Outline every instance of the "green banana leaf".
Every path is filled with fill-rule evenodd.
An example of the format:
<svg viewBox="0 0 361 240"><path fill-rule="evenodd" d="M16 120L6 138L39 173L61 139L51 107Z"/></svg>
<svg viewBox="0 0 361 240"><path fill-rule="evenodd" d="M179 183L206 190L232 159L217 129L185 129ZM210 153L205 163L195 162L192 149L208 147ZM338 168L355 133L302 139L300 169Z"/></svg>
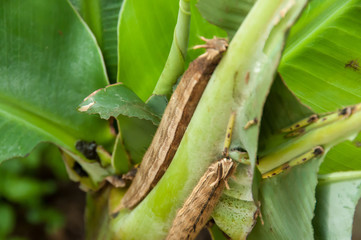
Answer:
<svg viewBox="0 0 361 240"><path fill-rule="evenodd" d="M159 125L161 117L156 113L147 105L133 92L123 84L114 84L98 90L86 98L83 102L78 108L79 111L86 112L90 114L99 114L101 118L106 119L113 117L117 118L120 115L151 121L155 126Z"/></svg>
<svg viewBox="0 0 361 240"><path fill-rule="evenodd" d="M316 195L317 201L313 223L315 230L315 239L322 240L327 240L350 239L352 232L353 218L356 205L361 195L361 171L352 171L350 172L342 172L323 175L319 175L319 183L316 190ZM356 228L360 227L355 225Z"/></svg>
<svg viewBox="0 0 361 240"><path fill-rule="evenodd" d="M253 240L254 239L281 240L292 239L313 239L313 229L312 224L313 212L315 204L315 190L317 183L317 172L319 164L319 160L314 159L302 165L294 167L291 170L273 177L266 179L261 182L260 194L261 206L261 218L247 239Z"/></svg>
<svg viewBox="0 0 361 240"><path fill-rule="evenodd" d="M70 1L83 18L84 20L92 31L97 40L98 44L101 48L107 70L108 76L111 83L116 82L117 72L117 64L118 60L117 49L117 28L118 18L120 13L120 9L123 1L121 0L70 0Z"/></svg>
<svg viewBox="0 0 361 240"><path fill-rule="evenodd" d="M99 163L87 160L75 147L77 140L95 141L108 149L113 139L109 129L108 123L93 116L87 116L76 111L76 106L88 95L93 91L108 84L102 57L96 43L89 30L71 6L67 0L56 1L54 0L45 2L40 0L12 1L7 0L2 2L0 10L4 14L0 21L0 27L1 31L0 42L3 46L0 51L0 79L0 130L2 134L0 141L0 161L28 154L39 142L51 142L55 144L78 161L81 166L87 171L90 178L86 188L94 188L101 181L103 177L109 174L108 170L101 168Z"/></svg>
<svg viewBox="0 0 361 240"><path fill-rule="evenodd" d="M309 106L317 113L331 111L353 104L361 102L361 94L360 81L361 73L359 67L359 59L361 59L361 38L360 34L361 28L361 21L359 17L361 13L361 0L355 0L342 1L332 0L328 1L312 0L300 18L291 30L279 68L280 73L287 85L300 99L303 103ZM361 135L353 142L344 142L333 148L325 159L320 169L321 174L340 171L361 170L361 164L358 160L361 155L360 141Z"/></svg>
<svg viewBox="0 0 361 240"><path fill-rule="evenodd" d="M213 24L223 29L227 32L229 38L232 39L234 35L250 10L256 1L257 0L215 0L211 1L207 0L198 0L197 6L201 13L203 17Z"/></svg>
<svg viewBox="0 0 361 240"><path fill-rule="evenodd" d="M75 152L75 142L80 139L87 140L94 140L101 144L109 144L110 135L107 123L92 116L87 116L76 111L76 107L81 100L95 89L102 87L108 83L105 73L100 52L90 33L67 1L50 1L46 2L38 0L32 1L7 1L2 2L0 9L3 13L0 23L2 33L0 39L2 47L0 51L1 59L0 80L0 126L2 134L0 152L0 161L17 156L23 156L31 151L39 142L50 141L70 151Z"/></svg>
<svg viewBox="0 0 361 240"><path fill-rule="evenodd" d="M144 0L136 1L125 0L123 4L119 21L118 28L119 35L118 50L119 59L118 66L118 81L123 83L136 93L143 101L147 100L151 94L164 68L169 52L171 46L178 13L179 0L161 0L156 2ZM224 32L206 22L193 6L195 1L191 0L191 33L189 43L190 47L200 43L200 36L211 38L215 35L220 36L225 36ZM188 63L198 56L200 50L196 51L189 48L190 56L186 58L186 62Z"/></svg>

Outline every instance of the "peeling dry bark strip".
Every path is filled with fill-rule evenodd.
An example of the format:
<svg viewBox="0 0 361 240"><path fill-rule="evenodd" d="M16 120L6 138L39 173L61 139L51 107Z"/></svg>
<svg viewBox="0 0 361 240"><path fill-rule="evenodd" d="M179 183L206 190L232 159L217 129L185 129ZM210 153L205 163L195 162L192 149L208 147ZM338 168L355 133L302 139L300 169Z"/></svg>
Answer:
<svg viewBox="0 0 361 240"><path fill-rule="evenodd" d="M228 178L232 175L235 169L236 165L231 159L224 158L212 164L204 174L182 207L178 212L173 222L172 226L166 239L169 240L176 240L195 239L199 232L205 225L209 219L215 206L218 202L224 188L228 186L227 183Z"/></svg>
<svg viewBox="0 0 361 240"><path fill-rule="evenodd" d="M203 47L207 49L206 53L200 56L192 62L187 70L184 74L177 88L173 94L168 104L156 133L150 146L144 156L139 170L129 189L124 196L121 203L121 208L134 208L150 191L158 182L165 172L174 156L177 149L190 121L198 103L209 80L214 70L222 57L222 53L225 52L228 45L226 40L214 38L209 40L205 39L206 45L197 46L197 48Z"/></svg>

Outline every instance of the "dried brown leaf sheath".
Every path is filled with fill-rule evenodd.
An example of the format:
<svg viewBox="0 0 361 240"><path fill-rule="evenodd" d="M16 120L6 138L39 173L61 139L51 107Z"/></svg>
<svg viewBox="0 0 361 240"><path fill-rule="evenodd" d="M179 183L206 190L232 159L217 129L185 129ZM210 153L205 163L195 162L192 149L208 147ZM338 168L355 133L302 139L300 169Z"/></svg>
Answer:
<svg viewBox="0 0 361 240"><path fill-rule="evenodd" d="M133 208L140 202L157 183L165 172L174 156L177 149L188 125L204 90L215 68L219 62L222 56L222 52L226 51L227 43L225 39L210 39L206 44L207 52L196 59L190 64L188 69L184 74L177 88L173 94L168 104L156 133L150 146L144 156L140 167L136 176L127 192L122 200L121 207Z"/></svg>
<svg viewBox="0 0 361 240"><path fill-rule="evenodd" d="M227 186L227 180L229 176L231 176L235 168L235 163L230 159L224 158L212 164L204 174L182 207L178 212L173 222L173 224L166 239L169 240L190 239L194 239L205 225L209 219L214 208L220 197L225 186Z"/></svg>

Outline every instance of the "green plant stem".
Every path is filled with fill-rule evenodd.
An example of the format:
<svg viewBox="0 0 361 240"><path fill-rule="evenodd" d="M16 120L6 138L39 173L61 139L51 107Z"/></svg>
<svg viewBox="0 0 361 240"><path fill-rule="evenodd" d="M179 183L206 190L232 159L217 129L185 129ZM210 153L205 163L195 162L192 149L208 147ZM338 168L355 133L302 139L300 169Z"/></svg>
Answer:
<svg viewBox="0 0 361 240"><path fill-rule="evenodd" d="M316 146L323 146L326 151L331 147L335 145L348 139L356 137L358 132L361 130L361 111L357 111L347 118L338 120L334 122L324 126L312 130L304 135L299 137L292 142L292 144L288 144L282 148L275 152L269 154L261 159L260 159L259 163L258 168L262 174L269 171L298 156L310 150Z"/></svg>
<svg viewBox="0 0 361 240"><path fill-rule="evenodd" d="M101 15L101 11L100 0L81 0L81 8L82 16L84 20L92 31L95 36L99 46L102 47L103 41L103 34Z"/></svg>
<svg viewBox="0 0 361 240"><path fill-rule="evenodd" d="M190 0L180 0L179 5L178 17L176 27L175 27L173 40L169 55L164 68L158 81L153 91L153 95L164 95L169 98L172 92L172 87L184 71L185 65L185 60L187 51L189 35L190 21L191 16L190 7Z"/></svg>
<svg viewBox="0 0 361 240"><path fill-rule="evenodd" d="M235 79L236 72L241 71L248 71L257 61L269 34L274 25L274 18L279 15L279 9L286 1L280 1L258 0L230 44L228 51L213 74L189 125L170 167L154 189L150 193L135 209L130 212L126 210L121 211L118 216L113 222L113 230L117 232L118 239L164 239L175 215L176 211L182 204L209 165L221 156L228 121L234 105L240 104L242 96L238 96L244 83L239 78ZM244 76L242 72L239 76Z"/></svg>

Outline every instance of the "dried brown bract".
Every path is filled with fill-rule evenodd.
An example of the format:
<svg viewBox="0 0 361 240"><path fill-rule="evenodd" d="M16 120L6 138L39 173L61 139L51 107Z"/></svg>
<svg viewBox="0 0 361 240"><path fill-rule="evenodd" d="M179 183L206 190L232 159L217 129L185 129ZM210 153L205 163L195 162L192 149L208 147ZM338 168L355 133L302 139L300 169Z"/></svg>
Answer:
<svg viewBox="0 0 361 240"><path fill-rule="evenodd" d="M135 207L149 192L158 182L165 172L174 156L177 149L191 119L198 103L209 80L212 74L228 45L226 40L214 38L209 40L205 39L206 44L201 46L207 49L206 53L200 56L192 62L187 70L184 74L177 88L173 94L164 113L163 117L151 144L144 156L138 172L132 184L122 200L121 207L131 208Z"/></svg>
<svg viewBox="0 0 361 240"><path fill-rule="evenodd" d="M212 164L204 174L195 187L183 206L178 212L173 222L172 226L166 239L169 240L173 240L194 239L205 225L208 221L216 204L217 204L224 188L228 186L227 180L234 172L236 165L231 159L224 158Z"/></svg>

